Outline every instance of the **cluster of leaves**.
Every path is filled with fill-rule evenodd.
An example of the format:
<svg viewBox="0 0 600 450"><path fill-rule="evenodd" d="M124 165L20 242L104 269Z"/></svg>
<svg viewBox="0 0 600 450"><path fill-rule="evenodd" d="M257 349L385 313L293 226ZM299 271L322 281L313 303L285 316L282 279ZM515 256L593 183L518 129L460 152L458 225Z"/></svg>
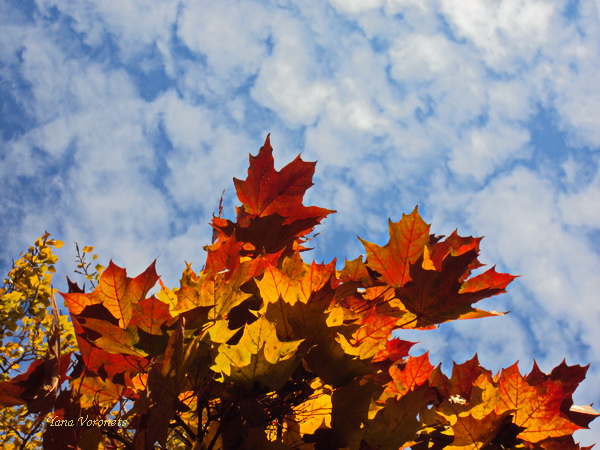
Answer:
<svg viewBox="0 0 600 450"><path fill-rule="evenodd" d="M73 283L63 297L69 309L78 344L77 360L69 372L62 357L49 354L33 363L25 374L0 384L0 402L32 406L31 393L47 388L36 371L52 361L54 394L51 408L38 411L62 426L48 426L43 436L44 448L110 448L279 449L393 449L397 448L500 449L505 448L578 449L571 435L598 415L591 407L574 406L572 396L588 367L560 365L546 375L536 367L524 377L515 365L493 375L479 364L477 358L455 366L450 377L430 364L428 355L408 356L412 344L391 335L400 329L429 329L448 321L502 315L474 308L476 302L503 292L514 276L490 269L477 275L480 238L432 235L416 209L397 222L389 222L390 241L383 247L363 240L367 255L347 262L337 271L335 260L327 264L307 263L300 257L315 226L333 211L303 204L303 196L312 183L315 165L299 158L276 172L268 138L256 157L251 155L247 180L233 179L240 202L235 221L213 216L214 242L208 247L205 268L196 274L188 264L178 288L170 289L161 283L153 265L132 279L118 266L110 262L92 293L86 293ZM156 295L148 295L157 282L160 286Z"/></svg>
<svg viewBox="0 0 600 450"><path fill-rule="evenodd" d="M20 258L13 262L12 267L4 281L0 294L0 381L9 380L12 375L44 358L49 353L49 341L46 337L54 334L56 328L61 337L60 344L62 353L69 353L77 348L74 329L68 315L49 313L53 308L56 312L56 304L53 305L55 291L51 285L56 263L58 259L53 250L63 246L62 241L51 239L49 234L45 232ZM29 409L20 401L15 401L3 396L4 391L0 391L0 398L6 407L0 410L0 443L4 449L10 444L16 442L24 447L41 445L41 431L42 425L31 412L37 412L41 398L34 389L28 389L21 394L28 400Z"/></svg>

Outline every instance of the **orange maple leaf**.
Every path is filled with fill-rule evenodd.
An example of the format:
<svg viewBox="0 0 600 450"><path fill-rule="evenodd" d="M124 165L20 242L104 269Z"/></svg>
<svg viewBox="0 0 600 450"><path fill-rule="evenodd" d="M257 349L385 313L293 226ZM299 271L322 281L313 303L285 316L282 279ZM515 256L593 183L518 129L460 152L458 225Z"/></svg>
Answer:
<svg viewBox="0 0 600 450"><path fill-rule="evenodd" d="M127 327L132 317L133 304L138 303L144 299L151 288L155 285L158 280L154 262L141 274L134 278L127 277L125 269L118 266L111 261L103 273L95 290L88 294L80 293L61 293L71 314L79 315L87 306L98 304L103 305L119 323L119 327Z"/></svg>
<svg viewBox="0 0 600 450"><path fill-rule="evenodd" d="M409 357L405 360L399 363L392 365L389 369L389 374L392 379L386 386L386 392L390 393L399 398L407 393L425 385L429 379L434 369L429 360L428 351L422 355L417 357Z"/></svg>
<svg viewBox="0 0 600 450"><path fill-rule="evenodd" d="M561 403L571 395L563 389L563 384L559 381L548 378L540 383L533 385L520 375L517 363L502 371L498 383L500 397L496 412L501 413L507 411L513 411L513 422L518 426L526 429L517 436L527 442L536 443L545 439L569 435L583 427L569 420L561 410Z"/></svg>
<svg viewBox="0 0 600 450"><path fill-rule="evenodd" d="M423 252L424 247L430 241L429 232L430 226L423 221L418 212L417 206L410 215L403 214L402 219L395 223L390 220L388 225L390 238L389 242L382 247L359 238L367 251L367 266L381 274L381 279L391 286L396 287L402 287L411 280L410 265L416 262Z"/></svg>

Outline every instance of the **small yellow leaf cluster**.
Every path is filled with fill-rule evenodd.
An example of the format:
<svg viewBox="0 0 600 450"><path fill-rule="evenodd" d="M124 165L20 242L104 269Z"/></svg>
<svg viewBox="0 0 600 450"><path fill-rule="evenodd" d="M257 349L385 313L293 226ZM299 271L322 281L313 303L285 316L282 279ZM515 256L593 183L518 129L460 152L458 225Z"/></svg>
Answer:
<svg viewBox="0 0 600 450"><path fill-rule="evenodd" d="M76 259L77 267L74 272L84 276L87 281L90 281L92 288L97 285L101 275L105 268L102 264L96 263L92 272L91 268L92 264L87 258L90 254L92 261L96 261L98 258L98 254L93 253L95 248L92 246L84 246L81 250L79 246L76 242L76 249L77 255Z"/></svg>

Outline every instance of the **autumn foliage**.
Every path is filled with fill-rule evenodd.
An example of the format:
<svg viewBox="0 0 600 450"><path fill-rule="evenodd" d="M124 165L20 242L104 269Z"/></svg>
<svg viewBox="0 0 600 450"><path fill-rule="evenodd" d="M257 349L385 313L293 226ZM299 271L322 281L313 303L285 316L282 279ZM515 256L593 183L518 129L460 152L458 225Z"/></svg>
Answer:
<svg viewBox="0 0 600 450"><path fill-rule="evenodd" d="M481 238L434 235L416 210L389 225L389 241L384 247L361 239L367 256L346 261L339 271L335 263L306 263L301 256L314 229L332 210L303 204L303 195L311 185L316 164L298 158L276 172L268 136L257 156L251 156L246 180L233 179L240 205L234 221L218 216L212 218L213 237L203 269L197 274L188 264L176 289L164 286L153 265L133 279L111 261L92 292L86 293L72 282L63 297L77 338L77 347L61 354L58 313L44 354L33 361L26 372L0 384L0 403L7 408L22 404L44 424L43 445L47 449L178 448L211 449L396 449L400 448L495 449L577 449L572 433L587 426L598 414L589 406L574 406L572 396L588 368L561 364L546 375L536 365L528 375L521 375L516 364L495 375L481 366L476 358L454 366L450 377L430 363L428 354L408 355L413 343L402 340L402 329L431 329L447 321L503 315L475 308L477 301L502 293L515 277L492 269L481 271L478 257Z"/></svg>

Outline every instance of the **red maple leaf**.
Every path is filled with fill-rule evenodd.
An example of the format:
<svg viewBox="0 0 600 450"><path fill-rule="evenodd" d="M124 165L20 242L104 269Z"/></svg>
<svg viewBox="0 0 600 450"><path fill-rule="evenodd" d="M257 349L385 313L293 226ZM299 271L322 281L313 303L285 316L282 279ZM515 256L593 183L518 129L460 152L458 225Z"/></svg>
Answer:
<svg viewBox="0 0 600 450"><path fill-rule="evenodd" d="M314 218L317 222L333 211L315 206L306 207L302 203L303 197L307 189L313 185L312 180L315 169L316 162L306 162L299 156L279 171L275 170L270 140L268 135L257 156L250 155L250 163L247 180L240 180L234 177L234 183L238 197L242 203L245 212L254 217L264 217L276 213L287 219L286 223L299 219Z"/></svg>

